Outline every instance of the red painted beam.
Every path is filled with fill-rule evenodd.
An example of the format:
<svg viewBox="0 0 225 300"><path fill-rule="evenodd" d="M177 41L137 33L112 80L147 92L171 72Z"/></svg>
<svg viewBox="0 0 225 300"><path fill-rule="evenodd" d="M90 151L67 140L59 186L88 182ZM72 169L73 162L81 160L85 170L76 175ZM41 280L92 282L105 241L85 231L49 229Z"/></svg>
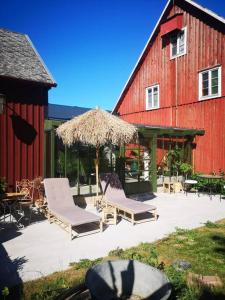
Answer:
<svg viewBox="0 0 225 300"><path fill-rule="evenodd" d="M182 14L174 16L168 20L160 26L160 32L161 36L163 36L167 34L176 30L181 30L183 26L183 15Z"/></svg>

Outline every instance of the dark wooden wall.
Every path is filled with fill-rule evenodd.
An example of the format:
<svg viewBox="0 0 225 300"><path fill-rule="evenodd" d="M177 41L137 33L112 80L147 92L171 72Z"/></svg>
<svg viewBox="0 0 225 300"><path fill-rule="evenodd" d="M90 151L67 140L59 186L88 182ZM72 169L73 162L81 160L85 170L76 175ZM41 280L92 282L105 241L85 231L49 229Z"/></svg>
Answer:
<svg viewBox="0 0 225 300"><path fill-rule="evenodd" d="M5 177L10 190L15 189L15 181L23 179L23 178L32 179L38 176L43 176L44 146L44 108L48 101L48 88L37 84L26 83L14 80L4 80L0 78L0 91L6 95L6 101L7 101L4 113L0 117L0 177Z"/></svg>
<svg viewBox="0 0 225 300"><path fill-rule="evenodd" d="M152 125L161 125L178 127L199 128L205 129L205 136L197 138L197 145L193 157L195 170L201 172L217 172L221 169L225 171L225 26L195 9L189 5L185 4L180 4L173 7L168 11L167 18L177 13L183 13L183 27L187 26L187 54L176 59L170 60L170 46L167 40L162 40L159 29L155 36L153 42L149 45L142 61L126 90L122 96L116 110L120 114L122 118L130 122ZM222 97L215 99L202 101L198 101L198 75L200 70L222 64ZM154 84L160 84L160 108L155 110L145 111L145 88Z"/></svg>

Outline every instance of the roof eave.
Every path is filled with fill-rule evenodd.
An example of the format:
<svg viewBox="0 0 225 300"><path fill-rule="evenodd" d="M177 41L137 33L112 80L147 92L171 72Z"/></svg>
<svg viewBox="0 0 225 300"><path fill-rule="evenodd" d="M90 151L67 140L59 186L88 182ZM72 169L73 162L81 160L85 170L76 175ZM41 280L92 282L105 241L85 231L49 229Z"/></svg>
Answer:
<svg viewBox="0 0 225 300"><path fill-rule="evenodd" d="M37 56L41 63L43 67L52 81L52 86L55 87L57 86L57 84L53 77L53 76L45 64L42 58L35 47L28 35L25 35L25 36L30 44L33 50Z"/></svg>
<svg viewBox="0 0 225 300"><path fill-rule="evenodd" d="M2 75L0 73L0 78L12 80L15 80L23 82L27 82L35 84L38 84L43 86L43 85L47 87L57 87L57 83L56 82L52 83L44 81L40 81L28 79L21 78L12 76L8 76Z"/></svg>

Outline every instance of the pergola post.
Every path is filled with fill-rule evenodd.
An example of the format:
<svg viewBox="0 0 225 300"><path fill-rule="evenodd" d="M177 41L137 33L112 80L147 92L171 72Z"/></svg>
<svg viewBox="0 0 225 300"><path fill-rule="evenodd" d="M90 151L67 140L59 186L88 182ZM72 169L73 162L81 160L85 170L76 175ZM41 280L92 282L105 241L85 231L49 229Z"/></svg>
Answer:
<svg viewBox="0 0 225 300"><path fill-rule="evenodd" d="M157 147L157 134L154 134L150 139L150 155L151 159L150 172L149 176L150 178L152 188L152 192L157 192L157 163L156 159L157 159L156 153Z"/></svg>

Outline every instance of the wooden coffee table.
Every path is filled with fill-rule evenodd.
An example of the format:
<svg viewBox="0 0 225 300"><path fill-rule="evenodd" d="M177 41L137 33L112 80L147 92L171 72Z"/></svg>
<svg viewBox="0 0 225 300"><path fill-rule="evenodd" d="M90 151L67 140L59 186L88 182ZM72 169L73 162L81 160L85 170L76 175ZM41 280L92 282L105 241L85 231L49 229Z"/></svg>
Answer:
<svg viewBox="0 0 225 300"><path fill-rule="evenodd" d="M107 206L102 209L102 220L104 224L116 225L117 223L117 211L115 207Z"/></svg>

